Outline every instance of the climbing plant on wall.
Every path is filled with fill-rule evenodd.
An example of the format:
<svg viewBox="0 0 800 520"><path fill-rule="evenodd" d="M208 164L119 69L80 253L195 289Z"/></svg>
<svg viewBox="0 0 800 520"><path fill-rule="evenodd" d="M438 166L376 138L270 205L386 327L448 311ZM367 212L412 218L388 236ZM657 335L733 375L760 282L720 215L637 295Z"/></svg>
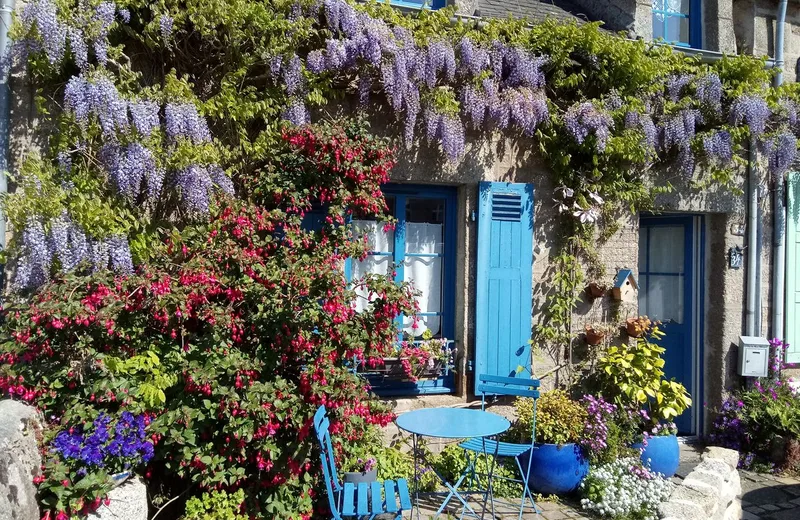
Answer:
<svg viewBox="0 0 800 520"><path fill-rule="evenodd" d="M764 158L764 171L774 179L784 174L796 157L800 93L793 84L772 90L763 59L733 56L708 65L663 46L620 38L590 24L543 23L531 26L522 20L457 21L451 9L405 14L379 3L356 4L341 0L163 0L159 1L34 0L19 12L13 30L14 43L2 63L32 77L48 141L38 155L30 154L13 174L18 189L2 201L15 234L6 256L12 267L12 287L22 298L53 280L44 294L61 294L63 276L79 287L72 277L121 275L115 295L131 284L153 287L145 266L156 260L171 274L176 250L162 250L164 237L178 245L181 232L196 238L210 218L219 226L218 197L242 198L248 220L265 207L278 206L292 226L279 225L268 233L301 233L298 222L309 209L309 197L324 205L335 199L343 211L381 214L379 187L366 194L354 188L321 192L286 151L287 142L323 161L325 173L342 172L356 186L385 177L390 166L363 173L353 166L388 160L389 148L365 157L362 137L350 135L317 148L318 138L289 128L321 119L327 108L356 107L364 113L389 117L388 131L407 147L430 146L441 149L442 168L452 168L474 151L473 144L500 134L536 149L552 171L565 246L558 261L566 268L579 267L579 256L593 264L593 242L598 226L612 229L620 212L651 207L655 196L680 184L693 184L699 189L716 184L734 190L747 147L756 146ZM310 515L312 499L302 465L271 477L297 479L297 488L258 492L254 502L282 516ZM568 341L578 276L559 279L542 337L553 342ZM335 238L343 249L350 238L340 214L328 214ZM179 471L190 479L210 463L187 458ZM411 304L396 294L402 305L389 306L379 323L389 321ZM271 462L250 452L240 463L262 470ZM246 360L229 375L234 389L238 369L249 378L259 369ZM255 252L236 235L229 239L258 257L272 251ZM207 454L222 475L229 463ZM25 345L25 322L12 343ZM186 380L186 393L205 391ZM259 418L268 429L273 418L267 413ZM23 396L41 396L23 385Z"/></svg>

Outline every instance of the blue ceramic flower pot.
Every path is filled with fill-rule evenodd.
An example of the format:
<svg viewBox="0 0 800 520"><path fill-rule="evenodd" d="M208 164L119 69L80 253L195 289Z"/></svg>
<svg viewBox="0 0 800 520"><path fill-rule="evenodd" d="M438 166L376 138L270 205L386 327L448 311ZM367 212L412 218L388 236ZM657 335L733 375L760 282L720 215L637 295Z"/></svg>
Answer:
<svg viewBox="0 0 800 520"><path fill-rule="evenodd" d="M680 460L680 452L676 435L669 435L667 436L656 436L648 438L647 445L642 452L640 457L644 465L655 472L661 473L668 478L674 476L678 468ZM642 449L642 443L638 443L630 446L635 449Z"/></svg>
<svg viewBox="0 0 800 520"><path fill-rule="evenodd" d="M532 450L528 483L531 490L544 494L565 494L576 490L584 477L589 473L589 463L580 446L573 443L560 445L543 443L545 444L536 444L536 449ZM528 465L527 453L522 456L520 461L523 471L527 471Z"/></svg>

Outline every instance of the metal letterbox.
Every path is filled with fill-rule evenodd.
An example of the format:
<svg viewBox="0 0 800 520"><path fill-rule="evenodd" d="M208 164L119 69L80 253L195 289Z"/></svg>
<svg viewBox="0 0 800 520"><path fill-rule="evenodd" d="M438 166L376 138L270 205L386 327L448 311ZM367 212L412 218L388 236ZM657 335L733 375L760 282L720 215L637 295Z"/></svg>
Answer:
<svg viewBox="0 0 800 520"><path fill-rule="evenodd" d="M740 336L738 362L738 371L739 375L749 377L766 377L768 373L769 355L770 347L769 343L765 338L749 336Z"/></svg>

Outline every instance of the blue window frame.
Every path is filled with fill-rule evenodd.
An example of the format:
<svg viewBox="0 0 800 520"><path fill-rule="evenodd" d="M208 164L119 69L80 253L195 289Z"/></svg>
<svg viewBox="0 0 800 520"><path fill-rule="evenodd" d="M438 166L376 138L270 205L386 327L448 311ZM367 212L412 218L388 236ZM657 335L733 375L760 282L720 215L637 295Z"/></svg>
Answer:
<svg viewBox="0 0 800 520"><path fill-rule="evenodd" d="M662 39L668 43L685 47L700 48L702 44L701 17L701 0L653 0L652 5L653 39Z"/></svg>
<svg viewBox="0 0 800 520"><path fill-rule="evenodd" d="M446 6L446 0L390 0L390 4L393 6L403 7L413 9L427 9L436 10Z"/></svg>
<svg viewBox="0 0 800 520"><path fill-rule="evenodd" d="M372 249L364 261L349 259L344 269L348 279L357 278L369 272L387 274L394 268L396 282L410 282L423 293L417 299L420 306L418 327L414 328L410 318L403 317L401 326L409 339L419 338L426 329L430 329L434 337L452 340L455 332L455 284L456 218L457 198L456 189L451 187L389 184L382 187L390 213L397 222L394 230L384 231L380 223L353 219L354 230L366 235ZM448 370L438 379L421 380L415 383L394 380L381 376L368 376L374 391L380 395L408 395L428 393L450 393L455 390L454 374Z"/></svg>

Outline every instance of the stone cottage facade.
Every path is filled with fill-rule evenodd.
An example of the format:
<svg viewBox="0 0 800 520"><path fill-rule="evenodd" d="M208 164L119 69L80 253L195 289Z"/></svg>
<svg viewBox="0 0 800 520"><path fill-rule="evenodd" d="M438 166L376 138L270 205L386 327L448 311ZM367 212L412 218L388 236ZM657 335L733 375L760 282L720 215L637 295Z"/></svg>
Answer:
<svg viewBox="0 0 800 520"><path fill-rule="evenodd" d="M678 422L684 435L701 435L709 428L713 408L720 404L725 391L744 382L736 373L740 335L800 337L791 320L784 333L773 324L774 190L781 188L760 178L754 188L757 205L749 205L747 171L743 171L738 183L744 194L737 195L727 191L697 193L684 186L656 201L661 210L657 215L624 215L617 231L597 248L605 272L590 280L611 288L621 271L631 270L639 291L633 304L615 304L610 291L596 300L583 296L572 319L575 352L583 346L582 333L586 324L604 322L619 325L627 317L645 314L665 321L668 376L676 377L691 391L695 406ZM555 193L546 169L523 141L508 141L498 137L492 143L474 139L468 145L467 159L453 169L440 164L435 151L420 149L401 158L388 191L423 194L428 190L444 190L440 200L451 223L442 221L444 262L441 286L441 328L438 333L456 341L458 353L454 374L414 386L415 399L398 399L399 408L450 403L473 399L475 375L487 371L503 375L512 374L518 359L533 358L525 367L549 386L564 381L565 351L554 352L534 343L532 353L505 331L519 326L513 312L519 304L513 283L498 291L499 296L486 295L487 269L502 264L509 242L494 253L480 219L493 219L494 193L507 193L511 199L499 200L501 210L513 198L515 186L529 186L532 217L531 267L531 329L528 338L543 320L546 297L551 287L554 266L550 254L557 239ZM768 57L767 66L773 66L776 2L719 0L535 1L456 0L457 11L464 16L495 17L525 17L534 22L549 18L578 21L603 21L606 29L626 32L629 38L671 38L675 47L712 61L724 54L745 53ZM800 2L789 2L785 35L785 81L793 81L800 49ZM759 251L754 289L747 287L748 257L745 253L740 264L731 259L751 247ZM793 317L794 287L787 287L786 314ZM748 236L750 208L754 208L755 240ZM800 362L800 348L791 348L790 362ZM749 316L746 303L752 289L755 305ZM447 250L455 241L455 249L447 259ZM503 310L493 323L498 304ZM408 387L389 394L409 393ZM794 248L792 235L786 248Z"/></svg>
<svg viewBox="0 0 800 520"><path fill-rule="evenodd" d="M569 354L527 343L541 322L555 267L550 254L558 241L556 195L549 173L533 151L533 142L496 137L468 139L465 159L455 167L443 164L439 152L424 146L402 153L386 191L391 212L403 224L396 231L386 231L368 222L356 222L369 237L376 253L365 262L353 262L353 273L384 272L393 264L402 266L402 278L414 282L423 293L420 303L423 324L436 336L455 341L454 366L439 377L415 383L395 381L380 375L372 376L378 391L397 401L398 408L462 403L473 400L477 373L512 374L519 370L542 378L546 387L562 382ZM750 318L754 336L773 336L772 316L773 186L761 182L753 191L757 194L755 243L748 240L748 173L743 171L738 183L743 196L726 191L696 193L684 187L658 201L660 214L624 214L615 233L597 246L603 271L589 280L611 288L623 272L630 272L637 290L632 302L615 304L610 290L595 300L583 296L572 318L573 343L578 350L585 324L602 322L620 325L626 317L648 314L667 323L668 375L678 378L691 392L696 405L680 420L683 434L700 435L710 426L707 411L720 403L724 392L742 382L735 372L738 343ZM523 16L534 22L550 17L581 22L602 20L608 30L626 31L630 38L653 39L654 32L676 36L675 45L715 60L722 53L774 54L774 2L747 0L702 0L542 1L454 0L460 15L490 17ZM24 151L36 146L36 117L32 96L23 76L12 78L11 170ZM795 66L800 53L800 1L790 1L785 41L786 81L795 81ZM753 289L746 285L747 255L741 265L732 265L730 252L759 250L759 267L754 288L756 311L747 317L746 302ZM412 1L397 1L400 7L416 7ZM800 347L791 353L800 361Z"/></svg>

